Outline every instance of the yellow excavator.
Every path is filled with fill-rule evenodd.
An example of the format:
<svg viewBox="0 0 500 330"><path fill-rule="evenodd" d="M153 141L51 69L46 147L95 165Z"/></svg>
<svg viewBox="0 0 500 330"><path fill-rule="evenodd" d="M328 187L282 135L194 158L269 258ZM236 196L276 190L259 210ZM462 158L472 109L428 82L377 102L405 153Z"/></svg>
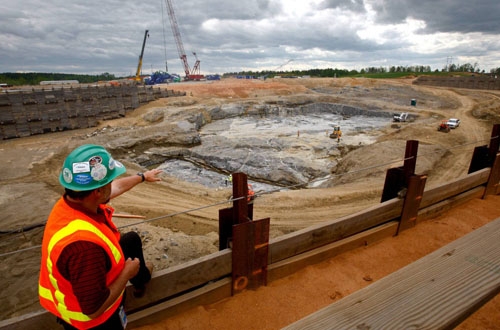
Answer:
<svg viewBox="0 0 500 330"><path fill-rule="evenodd" d="M342 135L342 132L339 125L335 125L333 131L329 136L330 138L335 139L339 142Z"/></svg>

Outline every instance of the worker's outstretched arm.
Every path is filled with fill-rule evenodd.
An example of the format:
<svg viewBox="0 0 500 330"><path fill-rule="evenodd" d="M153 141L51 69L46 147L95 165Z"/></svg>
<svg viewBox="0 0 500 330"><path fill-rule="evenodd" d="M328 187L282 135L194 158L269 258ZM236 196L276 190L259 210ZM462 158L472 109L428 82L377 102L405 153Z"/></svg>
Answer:
<svg viewBox="0 0 500 330"><path fill-rule="evenodd" d="M120 195L134 187L138 184L142 182L142 177L138 175L133 175L127 177L119 178L113 181L111 187L111 192L110 199L114 198ZM164 171L157 169L153 169L143 173L144 177L144 181L151 182L162 181L158 176L159 172L160 173Z"/></svg>

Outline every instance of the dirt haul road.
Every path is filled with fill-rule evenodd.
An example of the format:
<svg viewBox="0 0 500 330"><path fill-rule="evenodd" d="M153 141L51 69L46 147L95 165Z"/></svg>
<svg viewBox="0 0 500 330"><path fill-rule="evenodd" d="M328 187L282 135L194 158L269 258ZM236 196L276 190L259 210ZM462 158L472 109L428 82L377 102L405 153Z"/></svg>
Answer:
<svg viewBox="0 0 500 330"><path fill-rule="evenodd" d="M57 177L64 158L72 148L85 143L108 144L111 132L123 128L147 127L149 123L143 118L152 108L167 107L172 115L163 119L175 121L180 114L233 102L259 103L264 102L277 104L285 99L289 102L326 102L348 104L370 109L374 108L390 112L412 112L419 117L413 122L400 124L395 127L389 122L373 145L360 147L344 155L334 174L340 174L394 161L388 165L369 172L360 173L334 183L329 188L283 191L261 196L255 200L254 219L270 217L272 237L361 210L379 202L386 169L390 166L400 166L406 140L420 140L417 173L428 173L428 188L466 174L474 146L489 144L492 124L500 122L500 96L498 92L470 90L455 90L411 85L411 79L393 80L347 79L269 79L265 81L249 81L228 79L219 82L174 84L167 87L187 92L187 97L162 99L140 108L119 120L103 122L99 128L56 133L0 142L3 161L0 166L0 203L2 210L0 217L1 230L6 231L43 223L55 201L62 193ZM228 205L203 208L189 213L182 212L223 201L230 194L229 190L216 190L179 180L164 173L161 183L141 185L111 202L117 212L142 215L149 219L177 214L152 223L135 225L136 220L116 219L119 225L139 231L144 239L146 257L153 261L157 269L171 266L217 250L217 238L218 210ZM36 246L40 244L43 228L38 228L19 234L1 235L0 253L22 249L29 249L22 253L3 255L0 266L1 282L7 284L0 297L7 307L1 311L1 320L39 309L36 293L39 256ZM462 122L461 126L448 134L437 132L437 126L441 119L458 116ZM136 164L125 162L130 176L143 169ZM124 147L116 150L118 159L136 151ZM410 107L410 98L419 101L416 107ZM387 267L381 262L377 267Z"/></svg>

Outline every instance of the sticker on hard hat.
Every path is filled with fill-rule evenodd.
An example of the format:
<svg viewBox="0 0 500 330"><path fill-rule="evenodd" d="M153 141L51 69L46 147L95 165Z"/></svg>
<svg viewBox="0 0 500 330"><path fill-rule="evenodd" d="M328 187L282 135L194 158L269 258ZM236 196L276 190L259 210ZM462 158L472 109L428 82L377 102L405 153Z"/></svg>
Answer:
<svg viewBox="0 0 500 330"><path fill-rule="evenodd" d="M123 168L124 166L121 162L117 161L112 158L111 157L109 164L109 169L112 170L115 168Z"/></svg>
<svg viewBox="0 0 500 330"><path fill-rule="evenodd" d="M91 173L91 175L94 180L99 181L103 180L106 176L107 174L107 170L105 166L101 164L97 164L92 168Z"/></svg>
<svg viewBox="0 0 500 330"><path fill-rule="evenodd" d="M90 158L89 162L90 166L94 166L98 164L101 164L102 162L102 157L100 156L92 156L94 157Z"/></svg>
<svg viewBox="0 0 500 330"><path fill-rule="evenodd" d="M74 178L74 182L80 185L86 185L92 182L92 177L88 174L76 174Z"/></svg>
<svg viewBox="0 0 500 330"><path fill-rule="evenodd" d="M63 178L66 183L71 183L73 179L73 175L70 169L66 168L64 168L63 171Z"/></svg>
<svg viewBox="0 0 500 330"><path fill-rule="evenodd" d="M74 163L72 164L73 168L73 172L74 174L81 173L86 173L90 172L90 163L88 162L77 162L79 163Z"/></svg>

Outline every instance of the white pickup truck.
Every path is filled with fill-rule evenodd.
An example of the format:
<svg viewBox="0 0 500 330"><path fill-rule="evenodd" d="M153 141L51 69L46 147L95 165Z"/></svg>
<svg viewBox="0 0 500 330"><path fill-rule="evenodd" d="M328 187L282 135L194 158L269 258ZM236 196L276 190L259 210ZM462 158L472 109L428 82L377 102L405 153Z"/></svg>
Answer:
<svg viewBox="0 0 500 330"><path fill-rule="evenodd" d="M449 127L449 128L453 129L459 127L460 123L460 120L456 118L450 118L449 120L448 118L447 124Z"/></svg>
<svg viewBox="0 0 500 330"><path fill-rule="evenodd" d="M394 113L393 116L393 121L396 122L405 122L409 120L410 118L409 114L407 113Z"/></svg>

